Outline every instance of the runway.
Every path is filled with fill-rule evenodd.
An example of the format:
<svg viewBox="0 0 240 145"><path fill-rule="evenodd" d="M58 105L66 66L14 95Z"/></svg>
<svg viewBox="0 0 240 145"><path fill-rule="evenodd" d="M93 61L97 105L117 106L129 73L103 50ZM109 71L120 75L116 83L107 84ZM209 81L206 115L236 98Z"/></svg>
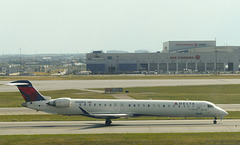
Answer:
<svg viewBox="0 0 240 145"><path fill-rule="evenodd" d="M235 120L228 120L218 121L218 124L213 124L211 120L150 120L128 121L113 121L112 126L105 126L103 121L55 121L33 122L0 122L0 135L23 135L46 134L91 134L114 133L188 133L193 132L191 133L204 132L240 132L240 120L239 119Z"/></svg>
<svg viewBox="0 0 240 145"><path fill-rule="evenodd" d="M32 122L0 122L0 135L5 135L30 134L28 135L37 134L90 134L113 133L174 133L197 132L240 132L240 120L238 119L236 120L228 120L218 121L218 124L214 125L211 120L154 120L132 121L113 121L112 126L107 127L104 125L104 121L54 121ZM183 79L179 80L76 80L44 81L32 81L32 83L39 91L50 90L77 89L99 88L116 87L136 87L159 86L177 86L200 85L211 85L234 84L240 84L240 79ZM41 112L36 112L32 110L25 108L0 108L0 115L12 115L35 114L46 114ZM3 85L11 81L0 81L1 86L0 87L0 92L16 92L18 91L17 87ZM239 104L219 104L219 108L220 107L229 111L239 111Z"/></svg>
<svg viewBox="0 0 240 145"><path fill-rule="evenodd" d="M34 86L40 91L53 90L73 89L77 89L96 88L102 88L121 87L125 88L130 87L145 87L150 86L148 87L155 86L179 86L200 85L213 85L234 84L240 84L240 79L168 79L158 80L154 79L156 80L58 80L50 81L52 80L38 81L31 81ZM16 92L18 91L17 87L9 86L4 85L12 81L0 81L0 92Z"/></svg>

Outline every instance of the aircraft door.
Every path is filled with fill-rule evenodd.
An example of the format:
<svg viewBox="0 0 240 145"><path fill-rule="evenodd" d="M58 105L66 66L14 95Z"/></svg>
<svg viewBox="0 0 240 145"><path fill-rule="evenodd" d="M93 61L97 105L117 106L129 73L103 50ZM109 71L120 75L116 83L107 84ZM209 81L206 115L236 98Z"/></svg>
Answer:
<svg viewBox="0 0 240 145"><path fill-rule="evenodd" d="M197 115L201 115L202 113L202 105L198 105L200 104L196 105L196 113Z"/></svg>

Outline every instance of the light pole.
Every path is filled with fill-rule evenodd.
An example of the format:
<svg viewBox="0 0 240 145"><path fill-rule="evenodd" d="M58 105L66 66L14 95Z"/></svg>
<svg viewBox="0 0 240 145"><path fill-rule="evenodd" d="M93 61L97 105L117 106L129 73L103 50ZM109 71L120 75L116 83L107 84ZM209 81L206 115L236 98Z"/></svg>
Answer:
<svg viewBox="0 0 240 145"><path fill-rule="evenodd" d="M20 49L20 65L19 74L21 74L22 68L22 64L21 51L21 47Z"/></svg>
<svg viewBox="0 0 240 145"><path fill-rule="evenodd" d="M67 69L68 72L67 73L69 76L69 58L67 62L68 67L68 71Z"/></svg>

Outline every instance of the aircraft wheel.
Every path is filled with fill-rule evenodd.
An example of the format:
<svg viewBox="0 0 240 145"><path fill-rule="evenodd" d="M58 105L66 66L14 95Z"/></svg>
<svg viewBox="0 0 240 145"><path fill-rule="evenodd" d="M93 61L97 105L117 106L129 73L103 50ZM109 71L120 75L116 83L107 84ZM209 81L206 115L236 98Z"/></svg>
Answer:
<svg viewBox="0 0 240 145"><path fill-rule="evenodd" d="M217 124L217 117L215 117L213 123L216 124Z"/></svg>
<svg viewBox="0 0 240 145"><path fill-rule="evenodd" d="M110 126L112 122L110 119L106 119L105 124L106 126Z"/></svg>

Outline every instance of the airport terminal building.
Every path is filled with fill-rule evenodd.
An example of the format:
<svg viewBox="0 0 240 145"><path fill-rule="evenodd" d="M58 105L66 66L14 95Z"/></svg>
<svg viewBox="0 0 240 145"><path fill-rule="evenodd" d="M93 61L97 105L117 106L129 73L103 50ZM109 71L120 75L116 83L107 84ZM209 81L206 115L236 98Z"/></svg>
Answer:
<svg viewBox="0 0 240 145"><path fill-rule="evenodd" d="M163 43L163 49L162 53L158 52L154 53L104 53L101 51L95 51L86 55L87 70L92 72L92 74L106 74L129 73L144 73L165 74L174 73L178 74L185 73L216 73L214 72L223 73L238 73L239 69L240 53L240 46L216 46L216 41L169 41Z"/></svg>

